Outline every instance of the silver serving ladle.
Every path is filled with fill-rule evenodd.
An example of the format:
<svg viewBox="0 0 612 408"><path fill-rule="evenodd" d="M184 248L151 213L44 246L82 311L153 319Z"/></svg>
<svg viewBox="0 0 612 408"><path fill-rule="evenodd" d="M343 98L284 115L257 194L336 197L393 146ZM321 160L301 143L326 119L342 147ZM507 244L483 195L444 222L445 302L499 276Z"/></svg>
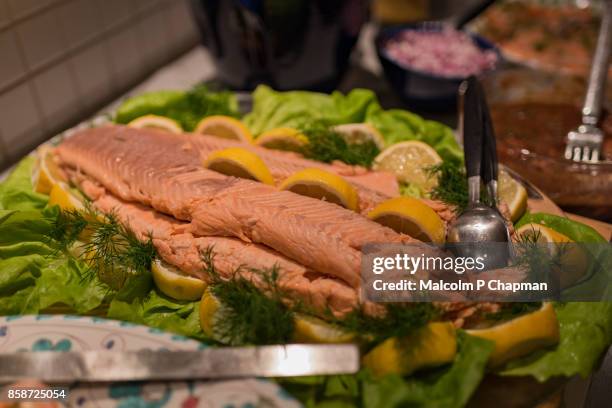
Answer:
<svg viewBox="0 0 612 408"><path fill-rule="evenodd" d="M460 86L460 95L463 101L463 116L461 120L464 144L466 170L468 179L468 207L449 227L447 238L450 248L456 256L476 258L480 257L485 265L485 269L492 269L507 266L511 253L510 244L510 234L505 220L500 213L497 207L497 190L498 166L494 132L483 89L476 77L470 77ZM488 206L481 202L481 185L484 181L492 206ZM483 243L505 243L505 245L483 245Z"/></svg>

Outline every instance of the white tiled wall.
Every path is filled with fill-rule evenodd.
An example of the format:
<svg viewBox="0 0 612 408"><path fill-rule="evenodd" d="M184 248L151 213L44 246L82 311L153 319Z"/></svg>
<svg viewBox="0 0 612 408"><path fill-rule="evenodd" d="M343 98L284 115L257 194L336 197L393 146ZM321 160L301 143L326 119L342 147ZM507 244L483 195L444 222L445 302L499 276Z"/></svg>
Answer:
<svg viewBox="0 0 612 408"><path fill-rule="evenodd" d="M61 130L83 119L142 80L156 69L197 44L199 37L190 13L189 0L0 0L0 170L14 162L36 145Z"/></svg>

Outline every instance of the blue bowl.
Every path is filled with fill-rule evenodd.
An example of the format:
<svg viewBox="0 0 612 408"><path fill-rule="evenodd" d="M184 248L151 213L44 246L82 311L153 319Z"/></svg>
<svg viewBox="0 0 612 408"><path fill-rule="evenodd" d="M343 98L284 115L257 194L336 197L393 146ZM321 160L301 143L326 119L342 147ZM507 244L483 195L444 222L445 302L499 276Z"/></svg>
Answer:
<svg viewBox="0 0 612 408"><path fill-rule="evenodd" d="M401 32L408 30L434 32L439 32L445 27L439 22L425 22L423 23L397 26L381 29L375 40L377 53L386 77L394 91L409 105L422 109L439 111L448 110L456 106L459 85L466 77L445 77L414 69L411 69L401 65L388 55L385 49L385 43ZM499 50L490 42L481 36L469 32L467 33L481 50L494 50L497 56L497 61L495 67L482 73L489 73L499 66L502 60Z"/></svg>

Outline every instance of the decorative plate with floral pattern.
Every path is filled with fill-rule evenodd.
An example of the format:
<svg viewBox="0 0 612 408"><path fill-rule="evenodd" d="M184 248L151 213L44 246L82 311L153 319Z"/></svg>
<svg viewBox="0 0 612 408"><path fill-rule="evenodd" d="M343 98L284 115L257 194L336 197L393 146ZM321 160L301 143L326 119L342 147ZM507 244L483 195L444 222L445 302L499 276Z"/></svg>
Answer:
<svg viewBox="0 0 612 408"><path fill-rule="evenodd" d="M106 349L111 350L167 349L174 350L196 350L207 346L203 343L181 336L174 335L155 329L129 323L93 317L83 317L67 315L37 315L0 317L0 352L16 352L25 350L38 351L80 351ZM277 385L270 381L257 379L245 379L247 380L178 382L166 383L71 384L67 403L72 407L128 408L153 408L172 407L189 408L202 407L211 408L300 407L301 405Z"/></svg>

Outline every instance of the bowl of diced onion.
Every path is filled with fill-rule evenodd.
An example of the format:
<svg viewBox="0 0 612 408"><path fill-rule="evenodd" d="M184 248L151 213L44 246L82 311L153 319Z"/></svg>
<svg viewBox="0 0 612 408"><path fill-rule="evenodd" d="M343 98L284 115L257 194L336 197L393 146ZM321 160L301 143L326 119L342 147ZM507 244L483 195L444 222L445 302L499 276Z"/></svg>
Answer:
<svg viewBox="0 0 612 408"><path fill-rule="evenodd" d="M484 38L475 34L455 29L439 22L426 22L419 24L385 28L380 31L376 39L377 53L386 76L392 87L405 101L414 106L428 109L445 110L456 105L458 87L463 80L471 75L480 76L493 70L501 64L501 55L495 46Z"/></svg>

